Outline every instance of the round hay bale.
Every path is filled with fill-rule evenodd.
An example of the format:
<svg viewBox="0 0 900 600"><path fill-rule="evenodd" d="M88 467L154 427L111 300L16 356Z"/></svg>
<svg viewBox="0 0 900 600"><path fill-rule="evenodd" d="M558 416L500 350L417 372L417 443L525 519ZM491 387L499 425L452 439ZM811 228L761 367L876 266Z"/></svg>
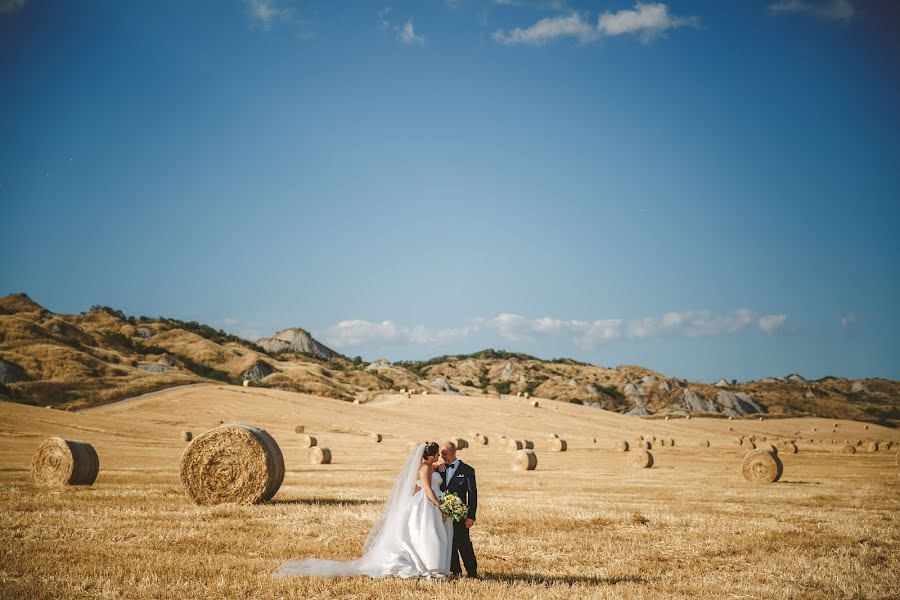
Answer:
<svg viewBox="0 0 900 600"><path fill-rule="evenodd" d="M756 445L753 441L745 440L744 444L742 444L744 447L750 450L754 450L756 449Z"/></svg>
<svg viewBox="0 0 900 600"><path fill-rule="evenodd" d="M469 445L466 439L459 437L451 437L448 441L452 443L456 446L457 450L467 449Z"/></svg>
<svg viewBox="0 0 900 600"><path fill-rule="evenodd" d="M551 451L563 452L567 451L567 440L555 438L550 441L550 447Z"/></svg>
<svg viewBox="0 0 900 600"><path fill-rule="evenodd" d="M524 449L529 449L533 450L534 448L534 441L530 440L525 439L527 440L522 440Z"/></svg>
<svg viewBox="0 0 900 600"><path fill-rule="evenodd" d="M621 440L621 441L617 442L615 448L617 451L622 452L627 452L629 449L629 444L627 441Z"/></svg>
<svg viewBox="0 0 900 600"><path fill-rule="evenodd" d="M225 503L242 504L254 504L271 499L278 490L283 481L285 470L283 455L276 441L263 429L248 424L233 424L211 430L195 438L182 454L180 464L180 478L187 493L197 505L213 505Z"/></svg>
<svg viewBox="0 0 900 600"><path fill-rule="evenodd" d="M729 426L728 429L728 431L734 431L733 427Z"/></svg>
<svg viewBox="0 0 900 600"><path fill-rule="evenodd" d="M754 442L754 444L757 440L756 436L755 435L751 435L747 438L750 442Z"/></svg>
<svg viewBox="0 0 900 600"><path fill-rule="evenodd" d="M242 384L244 388L252 386L251 385L251 381L248 379L244 379Z"/></svg>
<svg viewBox="0 0 900 600"><path fill-rule="evenodd" d="M862 447L864 443L863 440L856 440L855 445L858 447Z"/></svg>
<svg viewBox="0 0 900 600"><path fill-rule="evenodd" d="M675 439L669 438L666 443L666 445L670 447L674 447L675 445L675 441L673 440Z"/></svg>
<svg viewBox="0 0 900 600"><path fill-rule="evenodd" d="M539 407L539 402L536 400L530 402L531 406L536 408Z"/></svg>
<svg viewBox="0 0 900 600"><path fill-rule="evenodd" d="M645 440L636 446L639 448L645 450L651 450L652 448L652 444L649 440Z"/></svg>
<svg viewBox="0 0 900 600"><path fill-rule="evenodd" d="M667 446L666 445L667 441L665 438L661 438L658 445L661 447Z"/></svg>
<svg viewBox="0 0 900 600"><path fill-rule="evenodd" d="M664 417L664 420L668 421L670 419L670 415L669 417L668 415Z"/></svg>
<svg viewBox="0 0 900 600"><path fill-rule="evenodd" d="M865 424L864 429L868 430L869 429L869 425L866 425Z"/></svg>
<svg viewBox="0 0 900 600"><path fill-rule="evenodd" d="M871 452L877 452L879 448L879 446L878 442L874 441L869 441L865 446L866 451Z"/></svg>
<svg viewBox="0 0 900 600"><path fill-rule="evenodd" d="M534 451L529 449L522 449L515 452L513 456L512 470L519 471L534 470L537 465L537 457Z"/></svg>
<svg viewBox="0 0 900 600"><path fill-rule="evenodd" d="M303 425L297 425L295 428L295 433L299 434L304 433L305 430L305 426Z"/></svg>
<svg viewBox="0 0 900 600"><path fill-rule="evenodd" d="M193 436L191 431L182 431L181 434L181 440L185 442L189 442L192 440Z"/></svg>
<svg viewBox="0 0 900 600"><path fill-rule="evenodd" d="M735 444L740 446L743 445L744 439L739 437L734 439Z"/></svg>
<svg viewBox="0 0 900 600"><path fill-rule="evenodd" d="M372 433L370 436L371 441L375 442L373 443L378 443L382 442L383 438L382 434L378 433Z"/></svg>
<svg viewBox="0 0 900 600"><path fill-rule="evenodd" d="M797 446L794 442L786 441L779 444L779 449L782 453L791 454L795 454L799 451Z"/></svg>
<svg viewBox="0 0 900 600"><path fill-rule="evenodd" d="M778 456L764 449L750 451L744 458L742 464L742 470L744 478L748 481L762 483L768 483L777 482L780 478L783 472L783 466Z"/></svg>
<svg viewBox="0 0 900 600"><path fill-rule="evenodd" d="M310 464L330 464L332 457L330 449L326 447L314 446L308 449L307 456Z"/></svg>
<svg viewBox="0 0 900 600"><path fill-rule="evenodd" d="M549 433L547 434L548 438L559 438L559 435L556 433Z"/></svg>
<svg viewBox="0 0 900 600"><path fill-rule="evenodd" d="M729 421L733 420L733 416L729 416L728 419Z"/></svg>
<svg viewBox="0 0 900 600"><path fill-rule="evenodd" d="M763 444L758 447L758 449L767 451L774 455L778 455L778 449L775 445L769 444Z"/></svg>
<svg viewBox="0 0 900 600"><path fill-rule="evenodd" d="M710 442L707 440L701 440L698 442L698 446L702 448L706 448L710 447Z"/></svg>
<svg viewBox="0 0 900 600"><path fill-rule="evenodd" d="M318 443L317 438L313 436L306 434L302 434L300 437L300 443L301 447L306 448L315 447Z"/></svg>
<svg viewBox="0 0 900 600"><path fill-rule="evenodd" d="M689 414L688 413L685 417L686 420L690 420L691 419L691 415Z"/></svg>
<svg viewBox="0 0 900 600"><path fill-rule="evenodd" d="M652 454L648 450L636 448L627 453L627 460L629 465L634 468L651 468L654 462Z"/></svg>
<svg viewBox="0 0 900 600"><path fill-rule="evenodd" d="M55 487L70 485L92 485L95 481L99 471L99 458L93 446L87 442L54 437L50 437L40 444L32 456L31 473L34 484L38 486Z"/></svg>
<svg viewBox="0 0 900 600"><path fill-rule="evenodd" d="M224 425L226 423L222 420L220 420L216 422L216 427Z"/></svg>
<svg viewBox="0 0 900 600"><path fill-rule="evenodd" d="M854 445L850 444L845 444L842 449L842 453L845 454L855 454L856 452L856 448Z"/></svg>
<svg viewBox="0 0 900 600"><path fill-rule="evenodd" d="M512 451L516 451L524 449L524 444L522 440L520 440L509 438L506 442L507 449Z"/></svg>
<svg viewBox="0 0 900 600"><path fill-rule="evenodd" d="M530 398L530 393L526 392L525 391L524 396L526 399Z"/></svg>

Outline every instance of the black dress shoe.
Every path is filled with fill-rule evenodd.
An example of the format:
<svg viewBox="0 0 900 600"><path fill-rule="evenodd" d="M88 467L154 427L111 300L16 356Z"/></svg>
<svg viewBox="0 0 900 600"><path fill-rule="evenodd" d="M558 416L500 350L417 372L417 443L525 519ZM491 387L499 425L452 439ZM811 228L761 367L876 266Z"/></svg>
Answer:
<svg viewBox="0 0 900 600"><path fill-rule="evenodd" d="M467 574L466 578L469 579L481 580L482 578L481 576L477 574L471 575Z"/></svg>

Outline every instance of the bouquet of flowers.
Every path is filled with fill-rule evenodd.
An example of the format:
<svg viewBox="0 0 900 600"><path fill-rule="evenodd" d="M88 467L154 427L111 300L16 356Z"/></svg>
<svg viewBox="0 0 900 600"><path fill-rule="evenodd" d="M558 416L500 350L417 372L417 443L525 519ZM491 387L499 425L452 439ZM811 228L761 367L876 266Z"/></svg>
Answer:
<svg viewBox="0 0 900 600"><path fill-rule="evenodd" d="M443 493L440 497L440 508L442 512L454 521L458 522L464 520L468 514L468 508L461 500L459 496L454 493Z"/></svg>

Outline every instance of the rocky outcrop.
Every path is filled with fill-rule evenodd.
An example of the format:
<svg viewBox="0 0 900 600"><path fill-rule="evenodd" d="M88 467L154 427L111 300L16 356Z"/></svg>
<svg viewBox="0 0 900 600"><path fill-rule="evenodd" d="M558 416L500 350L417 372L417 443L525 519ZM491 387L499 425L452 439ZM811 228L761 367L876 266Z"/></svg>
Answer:
<svg viewBox="0 0 900 600"><path fill-rule="evenodd" d="M715 387L724 388L728 388L729 384L724 378L720 378L714 385Z"/></svg>
<svg viewBox="0 0 900 600"><path fill-rule="evenodd" d="M749 414L763 413L767 410L757 403L749 394L742 392L723 391L718 392L716 398L716 402L721 408L724 413L729 416L743 416Z"/></svg>
<svg viewBox="0 0 900 600"><path fill-rule="evenodd" d="M144 339L149 339L152 335L152 331L145 327L139 327L135 329L135 335Z"/></svg>
<svg viewBox="0 0 900 600"><path fill-rule="evenodd" d="M430 385L435 388L439 389L445 392L453 394L459 394L458 390L451 385L447 380L442 377L439 377L430 382Z"/></svg>
<svg viewBox="0 0 900 600"><path fill-rule="evenodd" d="M25 372L16 364L2 360L0 360L0 384L9 384L27 380L28 378Z"/></svg>
<svg viewBox="0 0 900 600"><path fill-rule="evenodd" d="M806 379L798 374L792 373L785 378L787 382L798 384L802 384L804 385L808 383Z"/></svg>
<svg viewBox="0 0 900 600"><path fill-rule="evenodd" d="M160 364L154 363L146 364L148 363L137 364L138 369L151 373L164 373L168 371L169 367Z"/></svg>
<svg viewBox="0 0 900 600"><path fill-rule="evenodd" d="M623 391L624 395L628 396L632 395L639 394L638 387L633 383L629 382L624 386Z"/></svg>
<svg viewBox="0 0 900 600"><path fill-rule="evenodd" d="M625 415L632 416L649 416L653 414L652 411L644 407L634 407L625 413Z"/></svg>
<svg viewBox="0 0 900 600"><path fill-rule="evenodd" d="M670 393L672 391L672 387L670 383L666 381L661 381L658 386L658 389L666 393Z"/></svg>
<svg viewBox="0 0 900 600"><path fill-rule="evenodd" d="M658 378L652 375L645 375L645 376L641 378L641 380L642 384L647 385L649 386L658 381Z"/></svg>
<svg viewBox="0 0 900 600"><path fill-rule="evenodd" d="M866 385L861 382L854 382L851 387L851 391L855 393L869 393L870 391Z"/></svg>
<svg viewBox="0 0 900 600"><path fill-rule="evenodd" d="M568 386L571 387L577 387L578 385L577 381L573 378L570 378L567 383Z"/></svg>
<svg viewBox="0 0 900 600"><path fill-rule="evenodd" d="M514 379L516 369L515 365L511 362L507 362L501 370L500 375L501 380L508 381Z"/></svg>
<svg viewBox="0 0 900 600"><path fill-rule="evenodd" d="M292 352L310 355L323 360L329 360L337 356L337 353L316 340L306 331L300 328L290 328L279 331L272 337L258 339L254 342L268 353L275 354L286 352Z"/></svg>
<svg viewBox="0 0 900 600"><path fill-rule="evenodd" d="M260 360L255 362L252 366L241 374L243 379L253 382L258 382L269 375L275 372L274 368L264 361Z"/></svg>
<svg viewBox="0 0 900 600"><path fill-rule="evenodd" d="M383 358L380 358L373 361L364 368L369 371L373 371L383 369L388 369L392 367L391 363L387 359Z"/></svg>
<svg viewBox="0 0 900 600"><path fill-rule="evenodd" d="M680 400L686 410L697 412L720 412L719 407L713 402L702 397L695 392L689 389L685 389L680 395Z"/></svg>
<svg viewBox="0 0 900 600"><path fill-rule="evenodd" d="M157 364L169 367L175 367L177 363L173 358L167 355L163 355L157 360Z"/></svg>

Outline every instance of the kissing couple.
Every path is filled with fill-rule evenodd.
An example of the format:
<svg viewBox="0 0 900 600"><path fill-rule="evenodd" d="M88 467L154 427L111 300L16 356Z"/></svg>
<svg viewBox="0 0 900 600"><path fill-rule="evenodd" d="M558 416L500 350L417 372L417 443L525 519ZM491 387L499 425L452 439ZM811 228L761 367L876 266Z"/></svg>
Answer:
<svg viewBox="0 0 900 600"><path fill-rule="evenodd" d="M475 469L457 458L457 448L451 441L439 446L435 441L417 444L399 473L382 511L369 532L363 548L363 555L357 560L345 562L313 558L286 561L275 570L272 577L279 579L288 576L311 576L330 577L363 575L375 578L390 577L438 579L461 575L460 556L469 578L478 578L477 561L468 530L475 524L477 505L477 490ZM468 508L460 514L454 514L459 520L450 519L444 509L455 503L457 509Z"/></svg>

